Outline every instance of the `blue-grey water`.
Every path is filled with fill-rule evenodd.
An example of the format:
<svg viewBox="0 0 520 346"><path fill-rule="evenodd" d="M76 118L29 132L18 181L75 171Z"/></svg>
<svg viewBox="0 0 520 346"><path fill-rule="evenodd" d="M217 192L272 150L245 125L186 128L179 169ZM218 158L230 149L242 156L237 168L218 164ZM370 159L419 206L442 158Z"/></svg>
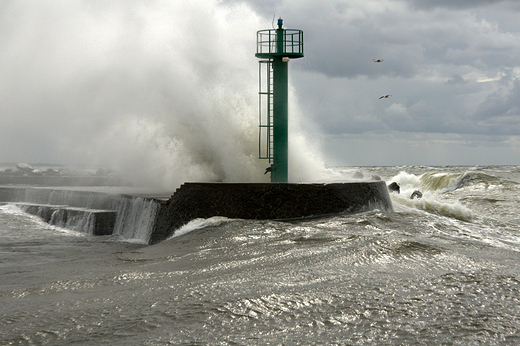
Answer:
<svg viewBox="0 0 520 346"><path fill-rule="evenodd" d="M49 224L11 204L0 206L0 345L385 345L515 345L520 343L520 166L477 167L377 167L335 168L347 177L360 170L367 178L377 174L388 183L395 181L401 185L401 194L391 193L394 212L371 211L350 215L339 215L295 221L209 219L193 221L168 240L152 246L146 245L146 230L126 232L123 226L116 235L99 237ZM424 194L421 199L410 199L411 192L418 189Z"/></svg>

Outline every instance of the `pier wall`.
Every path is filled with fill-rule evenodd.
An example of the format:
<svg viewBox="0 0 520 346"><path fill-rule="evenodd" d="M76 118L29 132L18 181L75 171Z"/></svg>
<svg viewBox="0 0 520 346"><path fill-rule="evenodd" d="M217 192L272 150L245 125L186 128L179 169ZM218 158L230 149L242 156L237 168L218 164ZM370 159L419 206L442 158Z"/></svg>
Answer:
<svg viewBox="0 0 520 346"><path fill-rule="evenodd" d="M157 199L123 195L117 195L95 192L26 187L0 187L0 203L16 203L28 212L39 216L50 223L96 235L117 234L129 239L139 239L150 244L155 244L172 236L176 230L194 219L218 216L243 219L265 219L278 220L314 217L344 213L353 213L376 209L387 211L393 211L388 189L384 181L357 181L341 183L306 183L302 184L280 183L185 183L166 201Z"/></svg>
<svg viewBox="0 0 520 346"><path fill-rule="evenodd" d="M157 215L156 221L149 240L150 244L154 244L166 239L174 234L175 230L192 220L198 218L207 218L217 216L246 219L291 219L326 215L340 213L351 213L375 209L386 211L393 210L387 186L384 181L333 183L328 184L320 183L291 184L285 183L185 183L178 189L166 203L162 205Z"/></svg>

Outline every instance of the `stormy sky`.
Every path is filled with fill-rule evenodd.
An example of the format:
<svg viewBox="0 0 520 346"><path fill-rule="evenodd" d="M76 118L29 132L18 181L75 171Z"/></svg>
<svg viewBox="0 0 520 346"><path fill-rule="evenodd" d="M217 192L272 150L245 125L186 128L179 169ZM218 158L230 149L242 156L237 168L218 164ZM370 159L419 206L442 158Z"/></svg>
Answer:
<svg viewBox="0 0 520 346"><path fill-rule="evenodd" d="M520 165L520 4L515 0L442 1L424 0L302 0L85 1L75 0L39 1L7 0L0 2L0 162L16 162L108 165L134 174L136 179L170 181L196 180L262 181L266 162L258 159L258 59L254 57L257 30L272 28L274 18L283 17L285 27L304 30L305 58L290 61L290 166L299 173L325 166L430 165Z"/></svg>
<svg viewBox="0 0 520 346"><path fill-rule="evenodd" d="M476 1L390 0L328 1L295 1L271 1L267 7L263 1L250 1L254 8L265 17L282 16L288 26L305 30L305 58L291 63L291 77L301 107L320 133L326 163L333 165L459 165L520 164L520 23L520 3L516 1L482 0ZM388 94L393 95L385 100L378 97ZM383 59L382 63L374 63L371 59Z"/></svg>

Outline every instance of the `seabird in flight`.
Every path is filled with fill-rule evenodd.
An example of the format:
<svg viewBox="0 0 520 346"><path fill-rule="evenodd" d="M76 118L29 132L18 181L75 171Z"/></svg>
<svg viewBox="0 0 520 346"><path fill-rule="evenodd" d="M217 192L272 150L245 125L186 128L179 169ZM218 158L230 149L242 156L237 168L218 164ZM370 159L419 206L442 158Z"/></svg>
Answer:
<svg viewBox="0 0 520 346"><path fill-rule="evenodd" d="M383 59L373 59L373 61L378 63L383 61Z"/></svg>
<svg viewBox="0 0 520 346"><path fill-rule="evenodd" d="M382 96L378 99L388 98L393 95L384 95Z"/></svg>

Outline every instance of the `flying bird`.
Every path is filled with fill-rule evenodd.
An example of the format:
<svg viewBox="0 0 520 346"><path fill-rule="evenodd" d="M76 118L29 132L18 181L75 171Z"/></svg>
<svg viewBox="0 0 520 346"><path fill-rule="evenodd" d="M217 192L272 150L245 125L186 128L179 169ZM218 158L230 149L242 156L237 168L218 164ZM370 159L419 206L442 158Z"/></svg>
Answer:
<svg viewBox="0 0 520 346"><path fill-rule="evenodd" d="M378 63L383 61L383 59L373 59L373 61Z"/></svg>
<svg viewBox="0 0 520 346"><path fill-rule="evenodd" d="M378 99L388 98L393 95L384 95L382 96Z"/></svg>

